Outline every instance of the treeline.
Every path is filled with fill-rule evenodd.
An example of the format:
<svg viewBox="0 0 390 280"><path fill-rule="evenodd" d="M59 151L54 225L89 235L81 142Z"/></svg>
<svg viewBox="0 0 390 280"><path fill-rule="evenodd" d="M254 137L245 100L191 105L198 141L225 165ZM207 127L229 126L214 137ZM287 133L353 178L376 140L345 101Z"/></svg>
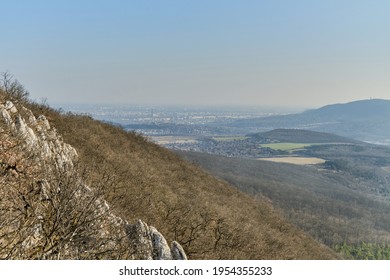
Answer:
<svg viewBox="0 0 390 280"><path fill-rule="evenodd" d="M364 260L390 260L390 245L388 244L369 243L363 242L352 244L348 244L345 242L342 244L334 246L334 250L343 255L345 259Z"/></svg>

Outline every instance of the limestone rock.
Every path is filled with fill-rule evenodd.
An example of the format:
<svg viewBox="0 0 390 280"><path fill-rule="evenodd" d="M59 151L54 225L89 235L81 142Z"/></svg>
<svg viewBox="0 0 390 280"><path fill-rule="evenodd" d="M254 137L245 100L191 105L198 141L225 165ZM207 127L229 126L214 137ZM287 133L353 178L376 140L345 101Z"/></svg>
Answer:
<svg viewBox="0 0 390 280"><path fill-rule="evenodd" d="M175 241L169 246L163 235L155 228L139 220L134 224L130 224L125 220L111 213L108 203L100 198L94 199L94 186L88 186L78 178L76 166L78 155L75 149L68 144L64 143L61 137L44 116L35 117L31 111L24 107L17 108L12 102L8 101L0 105L0 147L6 147L5 142L18 143L15 151L0 151L0 163L5 164L15 173L21 172L19 166L24 166L27 160L38 175L36 179L28 184L25 195L19 195L20 203L24 204L26 221L22 224L15 218L10 216L13 223L9 225L9 232L17 232L28 237L23 239L20 246L14 248L11 257L20 259L27 258L81 258L98 255L102 252L115 252L120 249L126 251L129 258L136 259L156 260L167 259L188 259L182 247ZM59 209L58 215L68 221L64 223L65 230L70 230L65 240L60 247L55 247L39 255L34 253L48 242L44 235L45 229L51 225L53 214L46 211L59 202L59 196L66 192L64 188L72 186L68 199ZM86 221L87 227L91 232L83 235L81 242L77 231L72 232L71 223L76 223L81 216ZM68 178L68 184L55 186L45 176L54 176L59 173ZM78 214L78 211L84 211L89 204L92 208L91 212ZM7 196L7 188L0 188L0 195ZM0 177L0 184L7 183L8 177ZM17 180L9 186L18 186ZM59 242L54 235L52 242ZM0 203L12 203L2 199ZM5 256L0 250L0 259ZM5 205L1 205L0 209L6 209ZM28 170L23 168L24 176ZM13 181L19 178L15 175Z"/></svg>
<svg viewBox="0 0 390 280"><path fill-rule="evenodd" d="M184 250L180 244L178 242L174 241L172 243L171 251L172 255L172 259L179 260L186 260L187 258L186 254Z"/></svg>
<svg viewBox="0 0 390 280"><path fill-rule="evenodd" d="M137 249L138 257L142 259L155 260L183 260L187 259L186 255L183 249L178 243L174 241L172 245L172 249L169 247L167 242L163 235L159 232L153 226L149 226L139 219L136 224L127 226L127 231L130 238L135 242Z"/></svg>
<svg viewBox="0 0 390 280"><path fill-rule="evenodd" d="M172 254L170 249L165 239L160 232L157 231L154 227L150 226L150 234L152 242L153 250L153 259L160 260L168 259L172 259Z"/></svg>
<svg viewBox="0 0 390 280"><path fill-rule="evenodd" d="M2 119L2 120L7 126L11 126L13 123L10 113L4 105L0 104L0 115Z"/></svg>
<svg viewBox="0 0 390 280"><path fill-rule="evenodd" d="M14 105L11 101L6 101L5 105L4 105L6 109L12 113L16 113L17 111L16 107Z"/></svg>

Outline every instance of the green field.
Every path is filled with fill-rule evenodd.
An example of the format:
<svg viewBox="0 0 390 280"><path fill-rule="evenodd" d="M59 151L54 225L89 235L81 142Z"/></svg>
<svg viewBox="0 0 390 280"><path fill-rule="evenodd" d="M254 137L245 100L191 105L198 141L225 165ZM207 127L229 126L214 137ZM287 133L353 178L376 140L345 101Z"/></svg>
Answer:
<svg viewBox="0 0 390 280"><path fill-rule="evenodd" d="M274 150L290 151L294 150L301 149L311 146L316 145L321 145L318 143L270 143L268 144L261 144L260 146L264 148L270 148Z"/></svg>

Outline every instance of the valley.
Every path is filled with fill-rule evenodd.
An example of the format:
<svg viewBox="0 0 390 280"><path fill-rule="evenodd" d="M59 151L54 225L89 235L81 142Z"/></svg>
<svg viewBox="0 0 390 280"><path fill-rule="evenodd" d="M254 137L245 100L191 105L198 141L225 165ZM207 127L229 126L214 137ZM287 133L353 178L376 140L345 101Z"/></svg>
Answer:
<svg viewBox="0 0 390 280"><path fill-rule="evenodd" d="M389 123L375 121L367 110L360 110L366 115L358 117L350 107L358 106L352 102L343 108L328 106L322 109L304 112L302 116L310 115L316 122L312 125L297 114L291 117L282 115L258 118L258 132L254 132L254 126L243 128L253 120L247 119L234 121L228 124L220 123L218 133L213 133L211 124L206 125L210 132L200 135L195 134L183 136L173 135L150 137L153 141L174 151L183 158L192 162L221 179L226 181L242 191L254 196L268 200L284 217L322 243L342 253L348 258L373 258L372 252L376 250L388 252L380 246L390 243L390 232L388 214L390 210L390 148L385 145L376 145L370 143L387 143L385 130ZM368 100L368 107L375 103L387 106L386 101L378 101ZM344 111L344 120L341 115L336 123L331 120L336 118L335 113ZM327 122L326 111L331 112L332 116ZM367 129L369 119L373 119L373 125ZM362 254L360 248L366 246L366 255ZM273 127L268 125L276 120L280 120ZM317 131L302 129L298 127L319 129ZM378 109L370 108L371 111L382 112ZM291 127L280 129L277 125ZM383 111L383 120L388 115ZM342 132L340 136L331 132ZM276 128L267 131L265 127ZM322 118L318 117L314 118L315 113ZM382 254L380 258L388 258ZM370 134L370 139L364 136ZM294 126L294 119L301 119L296 121ZM171 140L164 142L167 138Z"/></svg>

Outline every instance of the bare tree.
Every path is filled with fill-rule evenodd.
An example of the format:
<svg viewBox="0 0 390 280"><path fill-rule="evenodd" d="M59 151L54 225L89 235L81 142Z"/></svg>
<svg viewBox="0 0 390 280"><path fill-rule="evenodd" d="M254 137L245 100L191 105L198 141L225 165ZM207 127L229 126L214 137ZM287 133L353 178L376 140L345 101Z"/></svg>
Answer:
<svg viewBox="0 0 390 280"><path fill-rule="evenodd" d="M14 78L14 76L7 71L6 72L2 72L0 76L0 88L6 95L8 99L15 103L22 102L26 101L29 95L29 93L24 87L18 80Z"/></svg>
<svg viewBox="0 0 390 280"><path fill-rule="evenodd" d="M103 174L98 178L93 179L89 176L89 172L81 168L75 163L72 168L63 169L55 167L51 158L43 159L39 154L27 149L22 140L14 136L10 128L0 122L0 259L125 259L132 258L133 251L124 228L124 221L112 215L107 204L104 199L104 191L110 188L114 182L108 174ZM87 181L92 188L87 187Z"/></svg>
<svg viewBox="0 0 390 280"><path fill-rule="evenodd" d="M93 189L88 188L83 182L88 179L86 174L80 175L78 171L66 172L61 171L48 174L21 174L15 175L2 169L3 179L1 183L0 214L0 255L2 259L92 259L101 258L106 259L131 258L132 250L129 245L122 220L112 215L103 197L103 190L110 182L109 178L103 176L97 183L95 180Z"/></svg>

